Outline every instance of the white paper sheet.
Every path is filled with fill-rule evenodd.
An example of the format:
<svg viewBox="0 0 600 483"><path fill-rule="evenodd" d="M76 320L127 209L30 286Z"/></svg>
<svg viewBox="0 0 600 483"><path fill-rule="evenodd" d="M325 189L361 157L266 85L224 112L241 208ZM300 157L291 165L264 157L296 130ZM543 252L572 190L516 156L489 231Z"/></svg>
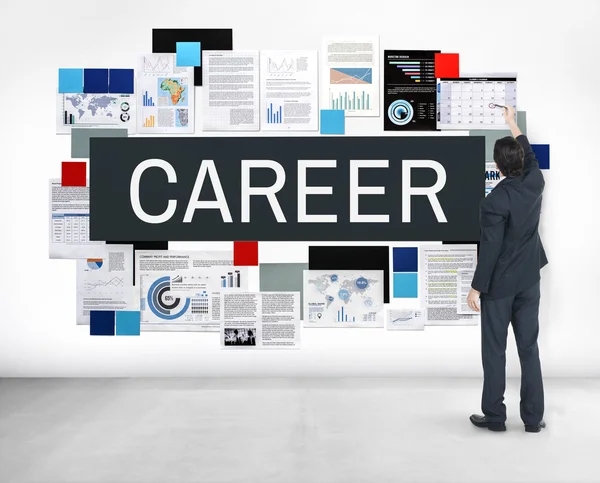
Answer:
<svg viewBox="0 0 600 483"><path fill-rule="evenodd" d="M138 133L167 133L171 134L194 133L195 107L193 67L176 67L175 54L148 54L140 56L137 75L137 101L138 105L137 126Z"/></svg>
<svg viewBox="0 0 600 483"><path fill-rule="evenodd" d="M383 327L385 316L383 309L384 305L383 282L384 272L375 270L352 271L348 270L304 270L304 277L303 292L304 298L304 327Z"/></svg>
<svg viewBox="0 0 600 483"><path fill-rule="evenodd" d="M285 349L298 348L300 344L300 292L267 292L257 293L247 292L239 293L231 292L227 293L223 292L220 299L223 316L220 326L220 336L221 346L225 349Z"/></svg>
<svg viewBox="0 0 600 483"><path fill-rule="evenodd" d="M50 220L49 247L49 258L72 259L94 257L101 257L105 252L104 241L90 241L89 236L89 187L61 187L61 179L50 179L49 184L49 216Z"/></svg>
<svg viewBox="0 0 600 483"><path fill-rule="evenodd" d="M203 131L258 131L260 127L259 67L259 51L202 51L203 86Z"/></svg>
<svg viewBox="0 0 600 483"><path fill-rule="evenodd" d="M346 116L379 116L380 95L379 90L379 65L380 61L379 40L378 36L362 37L324 38L321 56L321 109L344 109Z"/></svg>
<svg viewBox="0 0 600 483"><path fill-rule="evenodd" d="M425 310L421 309L388 309L388 321L387 330L394 330L423 331L425 326L426 318Z"/></svg>
<svg viewBox="0 0 600 483"><path fill-rule="evenodd" d="M426 325L477 325L479 317L474 315L459 314L457 310L457 292L458 280L457 271L462 270L474 271L477 263L477 245L423 245L419 251L419 266L422 271L420 278L422 299L422 305L426 307L427 321Z"/></svg>
<svg viewBox="0 0 600 483"><path fill-rule="evenodd" d="M478 312L472 311L467 302L467 297L471 289L472 279L473 281L474 271L468 270L457 270L457 299L456 308L458 314L478 314Z"/></svg>
<svg viewBox="0 0 600 483"><path fill-rule="evenodd" d="M318 129L318 57L316 51L286 51L274 50L260 52L261 90L261 129L277 131L314 131Z"/></svg>
<svg viewBox="0 0 600 483"><path fill-rule="evenodd" d="M77 324L90 325L90 310L137 310L139 306L139 300L134 300L133 285L133 245L105 245L102 257L89 258L77 260Z"/></svg>

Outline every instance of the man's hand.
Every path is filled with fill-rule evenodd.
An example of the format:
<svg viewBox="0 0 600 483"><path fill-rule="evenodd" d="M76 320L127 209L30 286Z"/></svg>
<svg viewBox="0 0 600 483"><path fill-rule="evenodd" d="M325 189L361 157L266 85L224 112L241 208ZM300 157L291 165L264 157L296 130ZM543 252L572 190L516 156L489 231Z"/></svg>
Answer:
<svg viewBox="0 0 600 483"><path fill-rule="evenodd" d="M507 105L503 110L503 115L505 120L508 125L514 124L515 122L515 109L511 106Z"/></svg>
<svg viewBox="0 0 600 483"><path fill-rule="evenodd" d="M469 293L467 297L467 302L469 306L472 310L476 312L480 312L479 302L480 296L480 292L472 288Z"/></svg>

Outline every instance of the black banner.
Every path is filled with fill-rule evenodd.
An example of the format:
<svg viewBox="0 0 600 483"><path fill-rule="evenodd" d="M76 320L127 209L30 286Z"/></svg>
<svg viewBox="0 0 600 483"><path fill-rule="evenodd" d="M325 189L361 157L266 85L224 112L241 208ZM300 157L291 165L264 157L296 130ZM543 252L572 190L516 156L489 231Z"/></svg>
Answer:
<svg viewBox="0 0 600 483"><path fill-rule="evenodd" d="M453 136L443 137L319 137L296 137L92 138L90 148L90 234L92 240L185 241L220 241L243 240L276 241L452 241L479 238L478 205L484 194L485 151L484 137Z"/></svg>

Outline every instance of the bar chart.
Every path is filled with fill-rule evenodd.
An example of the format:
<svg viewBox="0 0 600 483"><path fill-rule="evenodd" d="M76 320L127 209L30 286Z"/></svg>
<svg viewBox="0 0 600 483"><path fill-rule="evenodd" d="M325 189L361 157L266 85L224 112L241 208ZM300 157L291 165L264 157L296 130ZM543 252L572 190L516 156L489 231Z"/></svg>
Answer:
<svg viewBox="0 0 600 483"><path fill-rule="evenodd" d="M351 317L351 320L348 319L348 314L344 312L344 307L342 306L340 310L337 311L337 322L354 322L356 321L354 316Z"/></svg>
<svg viewBox="0 0 600 483"><path fill-rule="evenodd" d="M151 127L156 127L155 124L155 117L154 115L150 115L144 119L144 127L148 128Z"/></svg>
<svg viewBox="0 0 600 483"><path fill-rule="evenodd" d="M431 82L435 81L435 62L428 60L416 60L406 61L403 60L399 61L389 61L389 65L395 65L396 68L400 69L404 75L414 83Z"/></svg>
<svg viewBox="0 0 600 483"><path fill-rule="evenodd" d="M145 91L143 97L143 106L146 107L154 107L155 105L153 99L154 98L149 95L148 91Z"/></svg>
<svg viewBox="0 0 600 483"><path fill-rule="evenodd" d="M271 102L269 106L267 109L267 123L270 124L281 124L282 122L282 106L279 106L279 108L274 110L273 105Z"/></svg>
<svg viewBox="0 0 600 483"><path fill-rule="evenodd" d="M234 272L229 272L225 275L221 275L221 288L241 288L241 275L239 269Z"/></svg>
<svg viewBox="0 0 600 483"><path fill-rule="evenodd" d="M363 90L361 91L349 91L339 93L330 91L330 109L347 110L371 110L370 101L370 95Z"/></svg>
<svg viewBox="0 0 600 483"><path fill-rule="evenodd" d="M71 124L75 124L75 116L74 118L73 114L69 114L68 111L64 111L64 117L63 121L65 125Z"/></svg>

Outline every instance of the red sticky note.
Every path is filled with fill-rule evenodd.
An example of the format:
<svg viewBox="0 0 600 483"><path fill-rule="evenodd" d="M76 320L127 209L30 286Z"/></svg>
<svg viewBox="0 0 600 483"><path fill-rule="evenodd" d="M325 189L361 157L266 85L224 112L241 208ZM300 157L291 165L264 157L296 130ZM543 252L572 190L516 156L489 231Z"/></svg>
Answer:
<svg viewBox="0 0 600 483"><path fill-rule="evenodd" d="M86 186L86 162L62 162L62 169L61 186Z"/></svg>
<svg viewBox="0 0 600 483"><path fill-rule="evenodd" d="M435 71L435 78L456 78L460 77L459 62L459 53L434 53Z"/></svg>
<svg viewBox="0 0 600 483"><path fill-rule="evenodd" d="M258 241L234 241L234 266L258 266Z"/></svg>

